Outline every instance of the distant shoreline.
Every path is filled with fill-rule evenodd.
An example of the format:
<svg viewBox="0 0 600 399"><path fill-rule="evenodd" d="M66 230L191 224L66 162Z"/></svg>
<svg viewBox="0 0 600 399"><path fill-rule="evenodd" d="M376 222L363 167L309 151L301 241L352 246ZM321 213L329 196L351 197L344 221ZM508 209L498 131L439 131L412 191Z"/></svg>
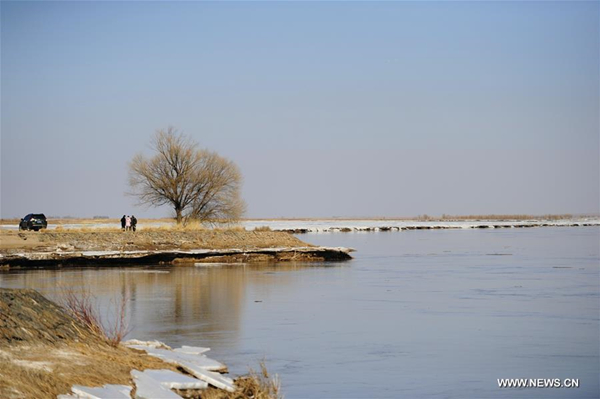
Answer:
<svg viewBox="0 0 600 399"><path fill-rule="evenodd" d="M563 220L600 219L600 214L554 214L540 215L518 214L488 214L486 215L449 215L435 216L423 215L407 217L383 217L377 216L341 217L276 217L244 218L240 219L240 223L271 221L275 222L290 221L388 221L421 222L425 221L438 222L486 221L519 221L546 220L550 221ZM113 224L116 226L120 225L120 218L98 217L94 218L82 217L59 217L47 216L49 224L55 224L59 225L70 224ZM164 217L162 218L138 218L140 224L149 223L175 223L173 218ZM0 220L0 225L18 224L21 218L5 218Z"/></svg>
<svg viewBox="0 0 600 399"><path fill-rule="evenodd" d="M522 219L516 218L512 219L501 217L497 219L424 219L420 220L400 219L246 219L233 226L225 227L203 226L194 221L187 226L177 226L172 219L140 219L138 223L138 232L228 232L282 232L294 234L314 233L367 232L444 229L476 229L550 227L565 227L600 226L600 217L554 218ZM46 231L65 232L83 232L107 231L120 232L120 222L116 220L84 220L75 219L63 220L56 224L51 218ZM0 223L0 231L17 231L19 225L15 222L7 223Z"/></svg>

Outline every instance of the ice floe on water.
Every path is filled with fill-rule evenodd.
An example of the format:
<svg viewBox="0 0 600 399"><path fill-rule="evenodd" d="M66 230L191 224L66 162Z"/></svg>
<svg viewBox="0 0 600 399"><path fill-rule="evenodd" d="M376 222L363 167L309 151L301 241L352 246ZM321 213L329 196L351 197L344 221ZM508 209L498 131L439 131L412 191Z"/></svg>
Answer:
<svg viewBox="0 0 600 399"><path fill-rule="evenodd" d="M185 346L185 345L180 348L177 348L173 350L176 352L198 355L210 351L210 348L201 347Z"/></svg>
<svg viewBox="0 0 600 399"><path fill-rule="evenodd" d="M548 220L526 220L522 221L510 220L484 220L462 221L422 221L400 220L343 220L339 219L331 220L248 220L241 224L247 230L251 230L269 227L273 231L286 231L296 233L320 233L343 232L370 232L412 230L443 229L503 228L516 228L562 226L600 226L600 218L584 218L580 219Z"/></svg>

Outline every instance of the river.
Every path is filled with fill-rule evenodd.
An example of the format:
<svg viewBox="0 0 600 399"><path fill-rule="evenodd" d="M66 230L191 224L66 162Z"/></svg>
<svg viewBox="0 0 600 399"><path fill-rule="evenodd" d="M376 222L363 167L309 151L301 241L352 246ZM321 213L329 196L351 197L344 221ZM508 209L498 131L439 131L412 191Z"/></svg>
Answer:
<svg viewBox="0 0 600 399"><path fill-rule="evenodd" d="M168 266L156 265L123 267L46 269L0 271L0 287L33 288L56 300L63 290L85 287L98 298L105 318L110 319L113 306L121 295L126 295L132 331L128 337L146 340L158 339L172 346L189 345L212 347L210 356L227 364L233 374L243 374L264 359L270 372L279 374L285 398L599 398L600 352L600 229L596 227L550 227L523 229L474 229L355 233L321 233L301 235L300 239L318 245L355 247L354 260L342 263L306 264ZM580 388L498 388L498 378L578 378Z"/></svg>

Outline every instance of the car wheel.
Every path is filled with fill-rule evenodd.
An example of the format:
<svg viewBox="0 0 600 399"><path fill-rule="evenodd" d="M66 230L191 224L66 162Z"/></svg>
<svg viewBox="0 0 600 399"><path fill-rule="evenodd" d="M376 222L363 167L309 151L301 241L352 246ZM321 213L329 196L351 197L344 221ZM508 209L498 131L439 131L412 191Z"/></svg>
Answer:
<svg viewBox="0 0 600 399"><path fill-rule="evenodd" d="M38 230L39 232L39 228L35 227L32 229L37 232Z"/></svg>

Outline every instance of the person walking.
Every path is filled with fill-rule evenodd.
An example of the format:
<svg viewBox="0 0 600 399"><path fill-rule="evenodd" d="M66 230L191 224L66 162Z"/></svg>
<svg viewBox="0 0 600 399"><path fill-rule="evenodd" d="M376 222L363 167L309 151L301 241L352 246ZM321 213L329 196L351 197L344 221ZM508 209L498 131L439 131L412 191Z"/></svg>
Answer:
<svg viewBox="0 0 600 399"><path fill-rule="evenodd" d="M125 221L125 230L129 231L131 228L131 218L130 216L126 216Z"/></svg>
<svg viewBox="0 0 600 399"><path fill-rule="evenodd" d="M122 230L125 231L126 223L126 215L122 215L124 216L120 219L121 225Z"/></svg>
<svg viewBox="0 0 600 399"><path fill-rule="evenodd" d="M131 217L131 227L134 233L136 230L137 220L133 214Z"/></svg>

